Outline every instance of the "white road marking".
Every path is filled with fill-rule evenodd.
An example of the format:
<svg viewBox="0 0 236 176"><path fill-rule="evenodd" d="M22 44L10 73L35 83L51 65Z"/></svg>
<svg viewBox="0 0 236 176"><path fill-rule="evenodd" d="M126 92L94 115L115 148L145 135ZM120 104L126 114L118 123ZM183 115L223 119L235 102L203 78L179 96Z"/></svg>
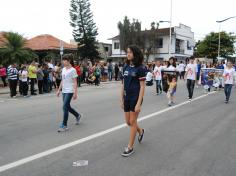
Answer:
<svg viewBox="0 0 236 176"><path fill-rule="evenodd" d="M105 135L119 130L126 127L128 125L124 124L122 124L111 128L94 134L75 141L56 147L40 153L27 157L11 163L4 165L0 166L0 173L11 169L25 164L44 157L69 148L75 146L92 140ZM191 101L186 101L174 106L164 109L159 111L140 118L141 119L138 119L139 122L142 121L149 119L156 116L172 110L180 107L198 100L208 96L211 94L213 94L217 92L212 92L207 95L203 95L196 98Z"/></svg>

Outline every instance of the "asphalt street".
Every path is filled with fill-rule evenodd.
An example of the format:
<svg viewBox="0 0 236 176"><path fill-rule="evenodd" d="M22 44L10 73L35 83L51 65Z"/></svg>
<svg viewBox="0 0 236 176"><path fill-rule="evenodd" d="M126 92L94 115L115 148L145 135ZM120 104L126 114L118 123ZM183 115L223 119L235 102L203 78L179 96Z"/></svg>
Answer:
<svg viewBox="0 0 236 176"><path fill-rule="evenodd" d="M124 117L119 105L120 83L105 84L100 87L87 86L79 89L79 98L71 104L84 115L80 125L76 127L74 118L70 115L69 122L70 131L60 134L56 132L62 119L62 100L53 94L26 98L11 99L6 95L0 95L0 176L63 176L67 175L74 176L236 176L236 142L235 89L233 89L231 102L225 105L223 91L204 96L202 88L195 89L194 96L199 98L192 102L187 102L187 90L184 82L180 81L177 88L176 105L172 108L168 108L165 94L155 95L154 87L147 87L140 118L145 117L140 123L141 127L145 128L146 133L142 144L135 143L135 152L130 158L123 158L121 154L127 144L130 130L126 127L107 132L106 130L124 124ZM90 136L104 131L104 134L43 157L35 159L24 164L1 171L4 166L34 155L80 139L86 139ZM84 166L77 166L73 163L83 160L89 162ZM157 112L161 112L157 115L147 116Z"/></svg>

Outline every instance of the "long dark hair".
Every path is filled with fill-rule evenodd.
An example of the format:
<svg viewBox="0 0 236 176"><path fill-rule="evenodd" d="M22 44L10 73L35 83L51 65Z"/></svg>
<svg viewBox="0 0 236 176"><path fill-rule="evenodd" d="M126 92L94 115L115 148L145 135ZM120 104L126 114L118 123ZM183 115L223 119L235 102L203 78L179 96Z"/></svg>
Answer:
<svg viewBox="0 0 236 176"><path fill-rule="evenodd" d="M132 61L132 63L133 63L135 67L137 67L143 64L144 57L142 52L139 47L138 47L135 45L130 45L129 47L128 45L128 50L129 48L132 52L134 57ZM130 65L130 61L127 59L126 63L129 65Z"/></svg>
<svg viewBox="0 0 236 176"><path fill-rule="evenodd" d="M170 60L173 60L173 62L172 66L176 68L176 59L174 57L170 57L168 63L167 64L167 68L171 65L170 62Z"/></svg>

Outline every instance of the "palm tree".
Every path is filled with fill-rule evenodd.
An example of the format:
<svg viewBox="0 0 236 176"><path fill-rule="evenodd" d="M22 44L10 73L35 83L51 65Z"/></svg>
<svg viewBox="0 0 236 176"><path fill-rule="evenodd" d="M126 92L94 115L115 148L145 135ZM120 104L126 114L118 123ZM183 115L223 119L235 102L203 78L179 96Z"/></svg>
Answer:
<svg viewBox="0 0 236 176"><path fill-rule="evenodd" d="M5 32L3 35L3 41L2 41L4 44L2 48L0 48L0 63L5 64L10 64L14 62L19 63L24 63L27 61L29 61L37 57L37 55L30 49L26 48L26 39L21 35L17 33L11 32Z"/></svg>

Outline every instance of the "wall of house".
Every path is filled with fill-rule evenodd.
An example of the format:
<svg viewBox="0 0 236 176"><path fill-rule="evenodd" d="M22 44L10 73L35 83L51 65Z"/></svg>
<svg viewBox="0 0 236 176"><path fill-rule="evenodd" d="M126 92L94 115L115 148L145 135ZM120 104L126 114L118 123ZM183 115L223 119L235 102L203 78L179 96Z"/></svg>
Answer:
<svg viewBox="0 0 236 176"><path fill-rule="evenodd" d="M112 53L113 57L115 55L125 55L126 53L125 52L120 50L121 49L116 49L114 48L115 44L115 43L119 43L119 41L117 38L116 40L112 40Z"/></svg>

